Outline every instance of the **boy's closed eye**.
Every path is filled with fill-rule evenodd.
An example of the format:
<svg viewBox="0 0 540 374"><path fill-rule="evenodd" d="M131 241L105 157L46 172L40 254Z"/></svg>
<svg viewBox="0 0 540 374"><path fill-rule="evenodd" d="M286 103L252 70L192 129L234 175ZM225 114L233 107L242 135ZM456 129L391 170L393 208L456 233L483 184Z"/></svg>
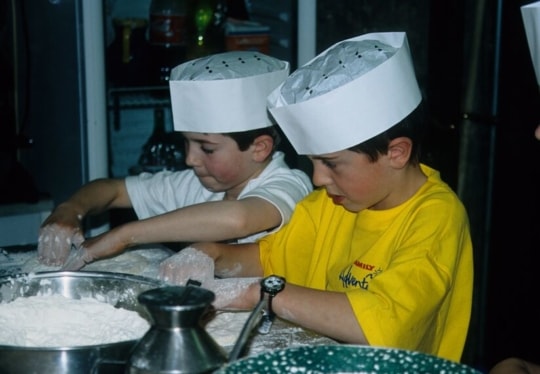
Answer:
<svg viewBox="0 0 540 374"><path fill-rule="evenodd" d="M318 160L319 161L324 165L330 169L334 169L337 165L337 164L333 158L324 157L318 156L312 156L314 157L310 157L312 161Z"/></svg>
<svg viewBox="0 0 540 374"><path fill-rule="evenodd" d="M203 145L201 145L201 150L205 153L207 154L211 154L215 151L212 149L208 148Z"/></svg>

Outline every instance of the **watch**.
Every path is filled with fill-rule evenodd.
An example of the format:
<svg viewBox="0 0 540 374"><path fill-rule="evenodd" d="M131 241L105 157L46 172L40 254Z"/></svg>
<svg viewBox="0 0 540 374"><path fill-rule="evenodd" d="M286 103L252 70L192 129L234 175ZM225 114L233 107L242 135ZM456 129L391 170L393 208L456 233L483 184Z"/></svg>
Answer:
<svg viewBox="0 0 540 374"><path fill-rule="evenodd" d="M266 302L266 307L263 313L261 323L258 329L260 333L265 334L269 332L276 314L272 311L272 300L274 296L275 296L285 288L286 279L283 277L275 275L270 275L270 276L263 278L260 283L261 287L261 301Z"/></svg>
<svg viewBox="0 0 540 374"><path fill-rule="evenodd" d="M271 275L266 277L261 280L261 292L267 294L271 297L273 297L284 289L286 281L285 278L275 275Z"/></svg>

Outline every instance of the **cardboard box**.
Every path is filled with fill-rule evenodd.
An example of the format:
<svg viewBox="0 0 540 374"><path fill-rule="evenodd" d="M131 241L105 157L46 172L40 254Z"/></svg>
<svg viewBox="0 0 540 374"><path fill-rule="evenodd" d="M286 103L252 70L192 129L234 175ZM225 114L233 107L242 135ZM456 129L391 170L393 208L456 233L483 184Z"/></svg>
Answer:
<svg viewBox="0 0 540 374"><path fill-rule="evenodd" d="M270 28L257 22L231 19L228 19L225 29L226 47L227 51L233 51L238 50L247 51L257 51L265 54L269 54L270 38Z"/></svg>

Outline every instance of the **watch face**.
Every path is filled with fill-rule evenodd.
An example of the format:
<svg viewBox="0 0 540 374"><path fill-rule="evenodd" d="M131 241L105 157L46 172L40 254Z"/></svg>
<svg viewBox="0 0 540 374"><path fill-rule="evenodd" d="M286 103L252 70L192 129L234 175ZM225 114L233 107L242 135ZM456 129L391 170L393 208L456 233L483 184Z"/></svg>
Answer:
<svg viewBox="0 0 540 374"><path fill-rule="evenodd" d="M285 286L285 278L274 275L272 275L263 279L261 283L264 292L266 292L272 295L274 295L281 291Z"/></svg>

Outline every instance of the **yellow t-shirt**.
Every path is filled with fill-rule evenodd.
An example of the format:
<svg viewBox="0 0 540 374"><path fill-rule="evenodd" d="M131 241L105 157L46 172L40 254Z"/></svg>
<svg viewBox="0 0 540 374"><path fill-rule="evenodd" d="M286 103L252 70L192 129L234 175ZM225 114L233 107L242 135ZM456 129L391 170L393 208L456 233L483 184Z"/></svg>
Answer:
<svg viewBox="0 0 540 374"><path fill-rule="evenodd" d="M284 276L288 283L324 290L345 292L369 343L374 346L393 347L419 351L456 361L460 360L467 335L472 305L473 279L473 257L468 218L462 203L448 185L441 180L437 171L422 164L422 169L428 177L427 181L408 201L392 209L375 211L369 210L352 213L333 203L324 189L314 191L297 205L290 222L279 231L260 240L260 256L265 275L274 274Z"/></svg>

